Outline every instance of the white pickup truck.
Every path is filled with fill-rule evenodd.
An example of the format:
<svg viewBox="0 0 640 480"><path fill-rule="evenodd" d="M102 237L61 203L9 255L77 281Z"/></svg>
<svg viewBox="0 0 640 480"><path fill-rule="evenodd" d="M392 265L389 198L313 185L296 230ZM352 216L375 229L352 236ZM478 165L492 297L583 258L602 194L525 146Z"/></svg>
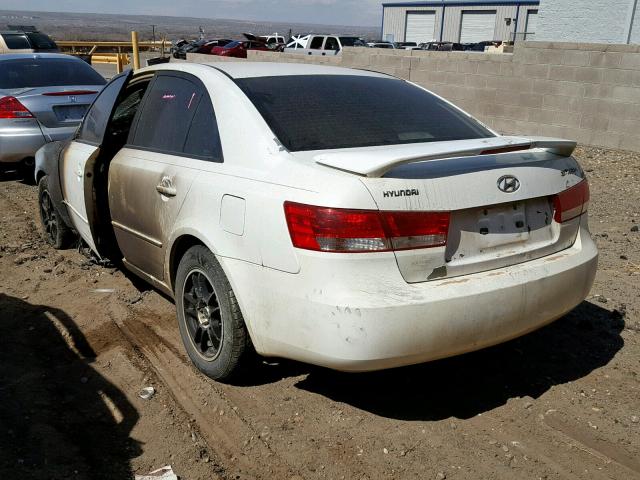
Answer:
<svg viewBox="0 0 640 480"><path fill-rule="evenodd" d="M283 51L286 53L292 53L325 56L330 56L341 55L343 47L349 47L358 46L367 47L366 43L360 38L355 36L346 36L315 34L311 34L303 36L293 36Z"/></svg>

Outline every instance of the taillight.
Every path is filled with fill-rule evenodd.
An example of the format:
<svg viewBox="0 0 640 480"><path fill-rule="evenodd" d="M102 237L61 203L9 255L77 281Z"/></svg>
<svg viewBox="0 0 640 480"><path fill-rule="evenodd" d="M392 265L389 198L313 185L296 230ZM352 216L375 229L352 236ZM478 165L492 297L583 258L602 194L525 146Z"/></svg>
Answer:
<svg viewBox="0 0 640 480"><path fill-rule="evenodd" d="M590 192L587 180L582 180L580 183L562 192L554 197L554 220L559 223L566 222L578 217L587 211L590 198Z"/></svg>
<svg viewBox="0 0 640 480"><path fill-rule="evenodd" d="M71 91L48 92L41 95L46 96L74 96L89 95L98 93L97 91L85 90L73 90Z"/></svg>
<svg viewBox="0 0 640 480"><path fill-rule="evenodd" d="M375 210L354 210L322 207L285 202L285 215L294 247L308 250L343 253L380 252L436 247L446 245L450 216L449 212L383 212Z"/></svg>
<svg viewBox="0 0 640 480"><path fill-rule="evenodd" d="M0 98L0 118L5 119L32 118L34 117L29 110L18 100L14 97L10 96L5 96L7 97Z"/></svg>

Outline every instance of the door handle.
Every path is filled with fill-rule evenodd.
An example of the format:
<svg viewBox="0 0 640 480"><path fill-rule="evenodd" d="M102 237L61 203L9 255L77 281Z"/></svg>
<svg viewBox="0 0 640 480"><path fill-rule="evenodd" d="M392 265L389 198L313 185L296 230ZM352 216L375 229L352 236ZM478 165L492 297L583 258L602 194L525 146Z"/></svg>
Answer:
<svg viewBox="0 0 640 480"><path fill-rule="evenodd" d="M161 183L156 186L156 190L161 194L168 197L174 197L177 195L177 191L169 177L163 177Z"/></svg>

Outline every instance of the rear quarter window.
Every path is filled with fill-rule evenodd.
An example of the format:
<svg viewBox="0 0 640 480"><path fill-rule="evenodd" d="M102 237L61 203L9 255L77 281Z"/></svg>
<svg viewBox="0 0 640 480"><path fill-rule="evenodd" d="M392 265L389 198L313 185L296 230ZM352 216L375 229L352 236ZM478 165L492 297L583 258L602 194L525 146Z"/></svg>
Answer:
<svg viewBox="0 0 640 480"><path fill-rule="evenodd" d="M30 49L32 48L25 34L2 34L2 37L8 49L14 50L15 49Z"/></svg>
<svg viewBox="0 0 640 480"><path fill-rule="evenodd" d="M297 76L262 77L237 79L236 83L252 102L283 145L290 151L302 151L433 142L483 138L494 136L488 129L442 99L401 79L352 75L305 75Z"/></svg>
<svg viewBox="0 0 640 480"><path fill-rule="evenodd" d="M217 162L223 162L223 155L215 113L208 94L204 94L199 104L191 124L184 147L184 153L195 158Z"/></svg>

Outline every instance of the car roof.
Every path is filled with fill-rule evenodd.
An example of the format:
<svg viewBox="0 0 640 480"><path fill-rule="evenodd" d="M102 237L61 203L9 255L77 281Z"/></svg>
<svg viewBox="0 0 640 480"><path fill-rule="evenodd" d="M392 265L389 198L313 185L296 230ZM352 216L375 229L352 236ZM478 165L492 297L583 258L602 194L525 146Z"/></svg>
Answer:
<svg viewBox="0 0 640 480"><path fill-rule="evenodd" d="M289 76L312 75L348 75L384 77L388 77L388 75L362 70L358 70L340 67L318 65L286 63L264 62L226 62L215 64L206 64L216 68L234 79L260 77Z"/></svg>
<svg viewBox="0 0 640 480"><path fill-rule="evenodd" d="M44 58L52 59L56 58L61 59L70 59L79 61L83 61L75 56L56 53L23 53L19 54L4 54L0 55L0 61L12 60L23 59L46 59Z"/></svg>

